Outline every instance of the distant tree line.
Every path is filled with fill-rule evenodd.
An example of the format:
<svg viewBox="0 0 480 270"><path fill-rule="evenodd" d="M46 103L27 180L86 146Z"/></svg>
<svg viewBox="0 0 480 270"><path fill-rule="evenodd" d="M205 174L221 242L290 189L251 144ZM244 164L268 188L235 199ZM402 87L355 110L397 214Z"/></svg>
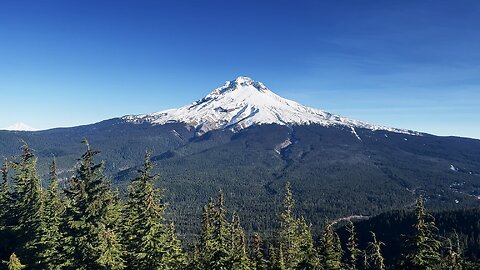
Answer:
<svg viewBox="0 0 480 270"><path fill-rule="evenodd" d="M118 192L113 189L103 172L103 162L96 162L95 157L98 153L85 140L86 150L81 157L73 175L68 181L59 181L55 161L52 161L48 187L44 188L36 170L36 158L29 147L25 145L21 156L4 161L1 171L0 196L0 255L3 262L0 269L18 270L23 269L147 269L224 270L228 269L251 270L336 269L362 270L405 269L431 270L436 269L477 269L478 265L464 259L461 242L456 234L450 237L440 237L433 216L426 211L421 196L417 201L412 234L408 235L399 260L387 266L382 253L385 244L372 232L366 248L360 249L354 224L350 222L346 225L347 239L342 243L332 223L326 223L319 241L315 241L311 231L311 226L303 217L296 215L294 198L289 184L286 185L282 211L278 214L280 226L274 240L264 243L258 232L249 240L242 227L240 217L235 213L227 213L224 196L221 191L216 200L211 199L203 209L203 218L200 235L196 244L186 251L176 236L174 224L164 218L167 205L163 198L163 190L155 185L156 176L152 172L151 157L147 152L141 169L129 185L126 200L121 200Z"/></svg>

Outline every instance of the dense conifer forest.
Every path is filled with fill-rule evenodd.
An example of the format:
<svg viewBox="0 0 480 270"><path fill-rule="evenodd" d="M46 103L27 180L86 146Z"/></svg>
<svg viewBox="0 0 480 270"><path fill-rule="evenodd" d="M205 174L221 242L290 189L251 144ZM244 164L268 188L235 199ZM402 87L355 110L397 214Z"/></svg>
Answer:
<svg viewBox="0 0 480 270"><path fill-rule="evenodd" d="M20 157L4 160L1 170L0 203L0 254L2 262L0 269L172 269L243 269L289 270L294 269L376 269L479 269L478 250L479 215L477 210L431 215L424 206L424 199L420 196L417 201L414 212L389 213L361 222L341 224L326 220L321 235L313 235L310 222L296 212L294 195L288 182L285 188L282 207L277 216L278 229L274 236L264 240L261 231L251 235L246 233L242 227L242 219L237 213L228 211L225 205L225 196L222 192L203 207L203 219L201 224L197 224L199 233L193 245L182 244L175 232L175 224L166 218L165 211L169 205L163 198L164 191L156 185L156 176L152 171L151 157L147 152L142 166L129 184L127 193L122 196L111 184L103 171L103 163L96 160L97 151L93 150L85 140L86 150L79 160L72 177L65 181L60 181L54 159L51 164L49 181L42 181L37 173L37 158L26 144ZM462 226L453 226L460 221Z"/></svg>

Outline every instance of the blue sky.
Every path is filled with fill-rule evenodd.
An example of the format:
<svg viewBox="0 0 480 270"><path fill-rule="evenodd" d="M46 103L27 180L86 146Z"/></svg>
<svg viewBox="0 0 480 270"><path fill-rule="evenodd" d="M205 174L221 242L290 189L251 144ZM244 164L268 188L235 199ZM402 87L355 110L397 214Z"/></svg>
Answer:
<svg viewBox="0 0 480 270"><path fill-rule="evenodd" d="M81 125L128 114L145 113L184 105L202 97L223 83L240 75L249 76L264 83L277 94L310 106L371 123L411 129L442 135L455 135L480 138L480 2L430 0L416 1L309 1L305 0L245 1L152 1L47 1L31 1L14 0L0 2L0 129L20 121L37 128Z"/></svg>

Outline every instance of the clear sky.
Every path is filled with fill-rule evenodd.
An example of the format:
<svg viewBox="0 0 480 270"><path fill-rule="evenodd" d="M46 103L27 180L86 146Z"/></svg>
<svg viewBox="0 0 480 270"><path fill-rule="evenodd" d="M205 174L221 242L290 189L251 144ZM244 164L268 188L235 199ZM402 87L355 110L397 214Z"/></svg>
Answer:
<svg viewBox="0 0 480 270"><path fill-rule="evenodd" d="M400 1L316 0L229 1L183 0L121 1L75 0L43 1L3 0L0 4L0 128L21 122L40 129L91 123L128 114L147 113L184 105L202 97L226 81L242 75L261 81L278 94L306 105L376 124L412 129L440 135L455 135L480 138L480 1L404 0Z"/></svg>

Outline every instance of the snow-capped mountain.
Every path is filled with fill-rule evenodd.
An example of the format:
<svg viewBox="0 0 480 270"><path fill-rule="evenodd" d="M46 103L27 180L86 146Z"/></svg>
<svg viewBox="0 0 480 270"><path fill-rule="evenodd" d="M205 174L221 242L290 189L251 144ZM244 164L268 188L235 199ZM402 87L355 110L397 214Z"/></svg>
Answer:
<svg viewBox="0 0 480 270"><path fill-rule="evenodd" d="M30 126L24 123L20 122L12 125L3 129L3 130L16 131L37 131L37 129Z"/></svg>
<svg viewBox="0 0 480 270"><path fill-rule="evenodd" d="M205 97L189 105L176 109L171 109L145 115L130 115L122 118L129 122L139 123L148 122L152 124L163 124L176 122L183 123L196 128L197 132L202 133L218 129L230 129L235 131L255 125L269 124L288 125L300 125L319 124L325 126L340 125L348 127L355 133L354 128L364 128L374 130L383 130L411 134L419 134L413 131L373 125L360 121L350 119L324 111L304 106L296 102L280 97L270 90L262 83L247 77L239 77L232 81L227 81L223 86L216 89Z"/></svg>
<svg viewBox="0 0 480 270"><path fill-rule="evenodd" d="M151 114L108 119L87 125L30 132L0 131L0 155L8 157L20 154L24 141L39 155L39 174L47 175L52 156L61 164L62 178L69 177L85 147L80 142L86 138L100 151L99 158L105 159L105 172L120 190L137 177L136 172L144 159L146 149L151 150L154 173L161 175L161 185L165 185L167 195L175 201L174 215L189 217L179 222L182 231L188 231L191 217L198 217L199 213L193 205L202 205L219 190L224 190L236 205L241 205L239 212L259 224L270 224L275 218L276 202L287 181L291 182L299 193L300 211L311 214L313 227L324 223L320 217L329 213L347 217L353 213L364 215L392 209L403 209L420 194L427 196L430 204L440 210L445 209L478 207L480 195L477 186L480 180L480 140L455 137L441 137L423 133L418 136L412 136L415 132L372 125L304 106L276 95L261 83L245 77L240 77L216 89L205 97L185 107ZM260 198L260 202L244 198Z"/></svg>

